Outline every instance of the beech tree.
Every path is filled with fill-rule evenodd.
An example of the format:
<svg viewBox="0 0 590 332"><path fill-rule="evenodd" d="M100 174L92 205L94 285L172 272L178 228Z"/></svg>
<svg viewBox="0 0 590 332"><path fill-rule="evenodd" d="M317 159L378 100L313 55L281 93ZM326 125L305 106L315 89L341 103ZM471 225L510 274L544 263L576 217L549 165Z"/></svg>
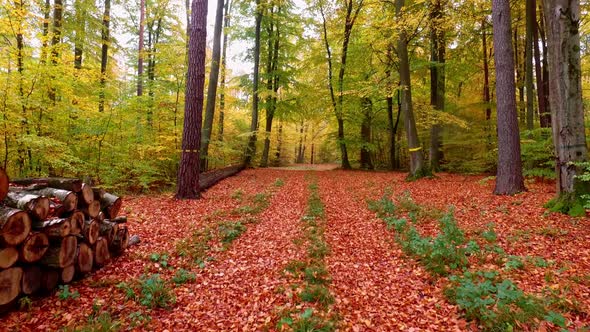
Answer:
<svg viewBox="0 0 590 332"><path fill-rule="evenodd" d="M586 189L577 184L576 177L579 173L579 169L575 163L587 160L587 151L584 121L584 110L582 96L582 77L580 54L580 37L579 33L580 17L580 1L570 0L544 0L544 9L545 13L548 47L549 81L551 116L556 159L557 194L570 201L579 195L585 193Z"/></svg>
<svg viewBox="0 0 590 332"><path fill-rule="evenodd" d="M495 194L506 195L511 195L525 190L521 161L520 138L516 108L514 54L511 39L511 17L509 0L493 0L492 7L494 56L496 67L496 81L497 109L498 151L498 161Z"/></svg>
<svg viewBox="0 0 590 332"><path fill-rule="evenodd" d="M200 159L198 153L200 146L202 114L204 98L206 39L207 0L193 0L191 8L191 24L189 40L189 46L188 63L185 105L185 114L182 145L181 159L178 174L176 197L180 199L195 199L200 197L199 182Z"/></svg>

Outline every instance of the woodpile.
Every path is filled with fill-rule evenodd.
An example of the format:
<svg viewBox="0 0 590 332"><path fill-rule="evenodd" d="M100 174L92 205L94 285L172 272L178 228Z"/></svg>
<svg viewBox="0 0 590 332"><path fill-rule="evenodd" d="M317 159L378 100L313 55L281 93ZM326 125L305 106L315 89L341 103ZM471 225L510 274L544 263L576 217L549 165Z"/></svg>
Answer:
<svg viewBox="0 0 590 332"><path fill-rule="evenodd" d="M43 291L51 291L59 284L65 284L108 263L111 258L122 254L128 246L129 234L126 225L127 217L118 216L122 203L121 198L84 183L80 179L62 178L35 178L19 179L10 181L5 172L0 168L0 308L15 302L20 294L28 295Z"/></svg>

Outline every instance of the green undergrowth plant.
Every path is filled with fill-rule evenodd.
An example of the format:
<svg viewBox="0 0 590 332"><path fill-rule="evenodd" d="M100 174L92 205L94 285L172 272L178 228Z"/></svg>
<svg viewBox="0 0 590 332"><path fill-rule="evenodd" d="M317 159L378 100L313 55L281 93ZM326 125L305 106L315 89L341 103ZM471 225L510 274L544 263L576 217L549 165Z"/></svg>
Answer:
<svg viewBox="0 0 590 332"><path fill-rule="evenodd" d="M176 299L172 290L164 279L163 280L159 274L153 274L149 276L143 275L138 279L134 280L130 283L122 282L116 286L117 288L122 290L128 299L132 299L149 308L169 308L176 303Z"/></svg>
<svg viewBox="0 0 590 332"><path fill-rule="evenodd" d="M285 329L288 329L295 332L329 332L336 331L337 326L335 319L328 319L316 315L314 309L311 308L307 308L301 312L287 311L283 311L280 316L277 326L277 330L281 331Z"/></svg>
<svg viewBox="0 0 590 332"><path fill-rule="evenodd" d="M60 300L71 300L78 299L80 296L79 292L74 290L75 291L71 291L69 285L59 285L57 295Z"/></svg>
<svg viewBox="0 0 590 332"><path fill-rule="evenodd" d="M548 263L542 259L508 255L496 243L498 238L493 223L486 225L485 229L475 232L479 238L469 239L455 221L453 207L439 219L439 232L436 237L422 236L412 222L401 216L403 212L422 210L406 196L402 198L403 204L395 203L389 198L391 190L386 190L385 195L379 200L368 201L368 208L379 216L390 230L395 230L394 237L406 254L416 259L430 272L435 276L447 275L449 280L445 293L449 300L463 310L467 319L478 321L482 329L488 331L512 331L524 325L533 326L544 320L562 328L567 326L566 320L558 311L575 312L575 308L565 308L559 305L572 302L562 300L557 296L536 297L525 293L509 279L503 279L498 272L478 270L470 266L469 256L476 256L485 262L488 257L496 258L492 263L505 272L525 269L527 263L545 267Z"/></svg>
<svg viewBox="0 0 590 332"><path fill-rule="evenodd" d="M239 221L224 221L217 224L217 229L218 235L221 241L225 246L230 244L246 231L246 227Z"/></svg>
<svg viewBox="0 0 590 332"><path fill-rule="evenodd" d="M92 311L88 317L86 323L80 326L68 327L61 329L62 331L67 332L116 332L122 330L123 324L120 320L112 316L111 312L105 309L95 301L92 306Z"/></svg>
<svg viewBox="0 0 590 332"><path fill-rule="evenodd" d="M173 282L178 285L187 283L191 283L195 281L196 277L195 273L188 271L184 269L178 269L172 279Z"/></svg>

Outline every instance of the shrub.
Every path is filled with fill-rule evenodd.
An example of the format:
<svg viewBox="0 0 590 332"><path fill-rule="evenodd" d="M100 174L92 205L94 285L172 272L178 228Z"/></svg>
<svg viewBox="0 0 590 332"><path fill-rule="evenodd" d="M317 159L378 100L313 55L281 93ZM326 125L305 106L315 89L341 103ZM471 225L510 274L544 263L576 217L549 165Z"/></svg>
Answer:
<svg viewBox="0 0 590 332"><path fill-rule="evenodd" d="M222 222L218 224L218 229L219 235L221 242L225 244L229 244L239 237L243 233L246 231L246 227L239 222L225 221L227 222Z"/></svg>
<svg viewBox="0 0 590 332"><path fill-rule="evenodd" d="M176 302L175 296L172 293L171 289L167 287L165 281L161 278L159 274L155 274L148 277L142 276L138 284L141 296L139 300L141 305L151 308L168 308Z"/></svg>
<svg viewBox="0 0 590 332"><path fill-rule="evenodd" d="M178 270L177 270L175 275L172 279L172 281L176 284L184 284L188 282L193 282L197 279L195 274L184 269L180 269Z"/></svg>

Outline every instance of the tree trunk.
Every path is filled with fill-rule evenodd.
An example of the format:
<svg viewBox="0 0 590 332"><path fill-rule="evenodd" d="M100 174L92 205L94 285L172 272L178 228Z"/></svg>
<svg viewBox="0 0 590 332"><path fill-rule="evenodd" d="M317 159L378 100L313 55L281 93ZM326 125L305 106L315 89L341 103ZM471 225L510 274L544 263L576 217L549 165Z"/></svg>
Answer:
<svg viewBox="0 0 590 332"><path fill-rule="evenodd" d="M41 259L45 254L48 249L49 245L49 239L47 235L43 233L39 232L31 232L19 249L19 261L27 263L32 263L37 261Z"/></svg>
<svg viewBox="0 0 590 332"><path fill-rule="evenodd" d="M548 60L549 54L547 44L546 34L545 31L546 31L544 15L542 14L540 17L539 33L543 50L542 71L543 81L543 86L542 86L544 98L545 112L545 128L550 128L552 124L551 116L552 117L551 107L549 99L550 95L549 86L549 69Z"/></svg>
<svg viewBox="0 0 590 332"><path fill-rule="evenodd" d="M221 68L220 91L220 104L219 106L220 110L218 132L218 139L220 142L223 141L224 124L225 110L225 98L226 76L226 57L228 43L228 39L230 24L230 9L232 4L231 0L227 0L225 4L224 16L223 39L223 43L221 59Z"/></svg>
<svg viewBox="0 0 590 332"><path fill-rule="evenodd" d="M191 25L189 43L189 64L187 74L187 79L185 103L185 116L183 133L182 152L178 176L176 197L180 199L195 199L200 197L199 183L200 163L199 153L203 104L203 92L204 86L205 64L207 2L204 0L193 0L192 4L191 19Z"/></svg>
<svg viewBox="0 0 590 332"><path fill-rule="evenodd" d="M281 162L282 139L283 125L282 121L279 121L279 125L277 137L277 147L275 153L275 158L274 165L276 166L280 166Z"/></svg>
<svg viewBox="0 0 590 332"><path fill-rule="evenodd" d="M556 162L557 190L558 195L570 195L575 197L588 191L581 182L576 180L576 175L581 173L576 163L588 160L584 122L584 108L582 94L579 23L580 17L580 1L556 0L552 1L544 0L544 7L547 31L549 72L549 88L551 92L550 105L552 113L552 119L553 139L557 158Z"/></svg>
<svg viewBox="0 0 590 332"><path fill-rule="evenodd" d="M399 32L397 47L399 62L400 87L402 90L402 110L404 118L410 156L410 177L417 178L421 177L425 175L423 153L418 136L413 112L410 71L410 66L407 47L408 43L407 34L403 27ZM396 14L400 17L401 11L405 4L405 0L396 0Z"/></svg>
<svg viewBox="0 0 590 332"><path fill-rule="evenodd" d="M18 260L19 256L19 252L17 248L12 246L7 246L9 247L0 247L0 269L5 269L10 267L15 264Z"/></svg>
<svg viewBox="0 0 590 332"><path fill-rule="evenodd" d="M550 127L550 116L547 112L544 91L543 72L541 63L541 59L539 41L539 31L538 25L536 20L537 16L536 5L533 9L534 13L533 38L533 44L535 68L535 72L537 92L538 103L539 113L539 124L541 128ZM532 0L532 1L536 3L536 0ZM531 15L533 15L532 11Z"/></svg>
<svg viewBox="0 0 590 332"><path fill-rule="evenodd" d="M371 156L371 151L369 147L371 143L371 125L372 107L372 103L371 99L367 97L363 97L361 100L363 111L363 119L361 125L361 133L362 145L360 153L360 158L361 168L363 169L374 170L374 165Z"/></svg>
<svg viewBox="0 0 590 332"><path fill-rule="evenodd" d="M497 105L498 151L498 168L496 181L495 194L504 195L511 195L525 190L522 172L520 148L520 139L516 109L516 103L514 73L514 56L511 44L511 28L510 5L509 0L493 0L493 7L492 12L493 16L494 48L494 57L496 65L496 95L498 96Z"/></svg>
<svg viewBox="0 0 590 332"><path fill-rule="evenodd" d="M40 185L53 188L66 190L71 191L77 193L82 191L84 183L80 179L74 178L68 178L51 177L47 178L31 178L15 179L11 179L10 182L21 186Z"/></svg>
<svg viewBox="0 0 590 332"><path fill-rule="evenodd" d="M76 23L74 43L74 69L82 69L83 58L84 44L86 36L86 23L87 11L83 0L76 0L74 4L76 19Z"/></svg>
<svg viewBox="0 0 590 332"><path fill-rule="evenodd" d="M491 119L492 110L490 105L491 101L490 93L489 76L489 68L488 51L487 40L486 19L484 18L481 24L482 32L483 56L484 78L483 97L483 101L485 104L485 118L488 123Z"/></svg>
<svg viewBox="0 0 590 332"><path fill-rule="evenodd" d="M20 294L21 288L21 281L23 273L22 268L18 267L13 267L0 271L0 285L3 285L0 288L0 306L7 304L13 301Z"/></svg>
<svg viewBox="0 0 590 332"><path fill-rule="evenodd" d="M244 163L247 167L251 166L255 155L258 125L258 110L259 96L258 92L259 84L259 74L261 33L262 7L260 0L256 0L255 36L254 57L253 80L252 110L249 140L246 151L246 155Z"/></svg>
<svg viewBox="0 0 590 332"><path fill-rule="evenodd" d="M140 0L140 9L139 32L138 55L138 73L137 92L137 96L143 96L143 78L144 44L144 40L145 18L145 0Z"/></svg>
<svg viewBox="0 0 590 332"><path fill-rule="evenodd" d="M27 265L22 268L23 272L21 286L22 293L26 295L30 295L36 293L41 287L42 275L42 271L40 267L35 265Z"/></svg>
<svg viewBox="0 0 590 332"><path fill-rule="evenodd" d="M76 271L81 274L89 273L92 269L94 261L94 255L92 249L87 243L81 242L78 246L76 254L75 264Z"/></svg>
<svg viewBox="0 0 590 332"><path fill-rule="evenodd" d="M57 268L63 268L72 264L73 264L77 248L77 240L76 236L69 235L61 239L59 243L54 244L50 244L50 245L45 254L39 261L41 265Z"/></svg>
<svg viewBox="0 0 590 332"><path fill-rule="evenodd" d="M534 28L536 21L536 0L526 0L526 38L525 61L525 74L526 96L527 99L526 104L526 126L527 130L534 130L534 104L533 71L533 56Z"/></svg>
<svg viewBox="0 0 590 332"><path fill-rule="evenodd" d="M0 206L0 243L9 246L16 246L25 240L31 229L31 220L27 213L21 210Z"/></svg>
<svg viewBox="0 0 590 332"><path fill-rule="evenodd" d="M104 111L106 82L108 59L108 52L110 40L110 18L111 0L105 0L103 18L102 23L101 42L102 40L101 55L100 85L99 100L99 113Z"/></svg>
<svg viewBox="0 0 590 332"><path fill-rule="evenodd" d="M431 11L430 15L431 19L431 64L430 68L431 80L431 104L436 111L444 112L445 96L445 55L446 51L445 32L442 27L444 26L443 18L444 14L443 12L446 5L442 0L433 0L431 3ZM430 163L432 171L439 171L442 151L441 150L441 127L439 123L435 123L431 128L430 157Z"/></svg>
<svg viewBox="0 0 590 332"><path fill-rule="evenodd" d="M58 46L61 42L62 27L63 11L63 0L54 0L53 21L53 33L51 43L51 63L57 66L60 55ZM55 105L56 99L56 90L52 85L49 90L48 96L51 102ZM41 114L39 117L39 129L41 124ZM40 135L40 130L39 130L38 135ZM54 76L50 78L55 79Z"/></svg>
<svg viewBox="0 0 590 332"><path fill-rule="evenodd" d="M3 203L7 206L23 210L30 214L30 216L37 220L42 220L46 219L49 213L50 205L50 201L47 197L30 194L23 192L18 192L10 191L7 196Z"/></svg>
<svg viewBox="0 0 590 332"><path fill-rule="evenodd" d="M42 232L47 236L51 238L62 238L71 234L71 224L69 218L54 218L47 220L43 221L33 222L32 227L33 230Z"/></svg>
<svg viewBox="0 0 590 332"><path fill-rule="evenodd" d="M9 189L9 179L5 171L1 168L0 169L0 201L5 200L3 199L7 196Z"/></svg>
<svg viewBox="0 0 590 332"><path fill-rule="evenodd" d="M207 171L207 161L209 144L211 137L216 102L218 81L220 68L221 46L221 37L223 21L224 0L217 0L217 5L214 29L213 44L213 49L207 94L207 99L201 141L201 149L200 153L201 163L201 172Z"/></svg>
<svg viewBox="0 0 590 332"><path fill-rule="evenodd" d="M269 93L267 100L265 135L264 147L262 155L261 167L267 167L268 163L270 148L270 140L272 129L272 125L277 105L277 92L278 94L280 76L277 72L278 68L278 61L280 42L280 31L278 25L274 37L274 42L272 44L273 38L269 38L269 56L270 60L268 69L269 79L267 86ZM280 15L281 8L279 5L278 12ZM269 32L272 36L272 31Z"/></svg>

